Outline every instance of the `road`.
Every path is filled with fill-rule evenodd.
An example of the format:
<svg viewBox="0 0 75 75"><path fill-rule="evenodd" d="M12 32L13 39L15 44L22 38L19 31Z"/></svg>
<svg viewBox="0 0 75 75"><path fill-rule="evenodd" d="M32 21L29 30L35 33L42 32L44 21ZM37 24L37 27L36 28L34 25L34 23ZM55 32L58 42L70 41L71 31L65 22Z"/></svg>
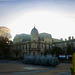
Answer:
<svg viewBox="0 0 75 75"><path fill-rule="evenodd" d="M42 75L71 75L70 68L72 65L71 63L61 63L57 66L56 67L44 66L28 65L20 63L22 62L11 60L1 60L0 58L0 75L39 75L37 74ZM37 68L35 69L24 69L26 68Z"/></svg>

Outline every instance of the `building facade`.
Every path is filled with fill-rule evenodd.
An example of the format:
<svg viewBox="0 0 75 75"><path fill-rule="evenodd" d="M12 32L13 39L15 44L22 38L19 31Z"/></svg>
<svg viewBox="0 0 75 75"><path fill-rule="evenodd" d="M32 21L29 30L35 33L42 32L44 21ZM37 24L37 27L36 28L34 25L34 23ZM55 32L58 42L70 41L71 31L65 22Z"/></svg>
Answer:
<svg viewBox="0 0 75 75"><path fill-rule="evenodd" d="M52 44L56 47L60 47L61 48L63 52L66 52L63 54L71 55L69 54L73 55L72 54L75 50L75 41L74 37L71 38L70 36L67 41L65 38L65 41L57 42L55 42Z"/></svg>
<svg viewBox="0 0 75 75"><path fill-rule="evenodd" d="M69 40L67 40L63 41L61 38L61 40L53 38L52 39L52 35L47 33L39 33L37 29L34 27L31 31L31 33L29 34L20 34L15 36L13 40L13 45L11 45L11 52L12 56L17 57L15 56L20 57L22 57L29 54L33 55L36 54L45 54L46 52L50 54L52 53L50 53L53 49L53 47L57 47L61 48L61 50L65 52L66 55L67 53L67 51L69 44L72 51L75 49L75 40L72 36L72 40L69 36Z"/></svg>
<svg viewBox="0 0 75 75"><path fill-rule="evenodd" d="M48 34L48 33L41 33L39 34L38 30L35 27L31 31L30 35L29 34L20 34L20 35L17 35L14 37L14 39L13 39L13 45L12 44L11 51L12 51L14 57L16 52L18 54L18 56L23 56L28 54L34 55L34 54L45 54L46 51L50 51L52 49L52 37L51 34ZM17 52L18 52L18 53Z"/></svg>

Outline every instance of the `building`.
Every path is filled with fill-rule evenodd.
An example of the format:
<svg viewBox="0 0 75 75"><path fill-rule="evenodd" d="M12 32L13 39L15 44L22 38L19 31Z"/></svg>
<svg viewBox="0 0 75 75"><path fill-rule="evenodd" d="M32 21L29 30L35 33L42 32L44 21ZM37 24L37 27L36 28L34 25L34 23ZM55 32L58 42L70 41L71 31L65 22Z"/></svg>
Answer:
<svg viewBox="0 0 75 75"><path fill-rule="evenodd" d="M75 50L75 40L73 36L71 37L73 38L69 37L68 36L68 41L66 38L64 41L58 42L53 42L53 45L56 47L60 47L61 48L63 52L66 52L63 54L71 55L72 55L72 54ZM70 50L70 51L69 52L69 50Z"/></svg>
<svg viewBox="0 0 75 75"><path fill-rule="evenodd" d="M59 40L61 39L52 38L52 35L47 33L39 33L37 29L34 27L31 31L31 33L29 34L18 34L14 37L13 41L13 45L11 45L11 50L12 56L17 57L22 57L29 54L33 55L36 54L44 54L48 53L51 54L51 50L52 51L54 47L58 47L61 48L62 52L63 50L65 54L71 54L73 53L68 53L68 51L67 51L69 44L72 51L75 49L75 40L73 36L71 40L71 37L69 37L69 40L67 40L63 41L63 39Z"/></svg>
<svg viewBox="0 0 75 75"><path fill-rule="evenodd" d="M28 34L24 34L16 35L13 40L13 44L11 48L12 48L13 57L14 55L15 57L17 53L18 57L23 56L29 54L33 55L36 54L45 54L48 50L50 52L51 49L52 51L52 44L53 40L51 34L45 33L41 33L39 34L38 30L34 27L31 31L30 35ZM54 38L54 40L55 40L55 39ZM59 40L58 39L58 41L59 41Z"/></svg>

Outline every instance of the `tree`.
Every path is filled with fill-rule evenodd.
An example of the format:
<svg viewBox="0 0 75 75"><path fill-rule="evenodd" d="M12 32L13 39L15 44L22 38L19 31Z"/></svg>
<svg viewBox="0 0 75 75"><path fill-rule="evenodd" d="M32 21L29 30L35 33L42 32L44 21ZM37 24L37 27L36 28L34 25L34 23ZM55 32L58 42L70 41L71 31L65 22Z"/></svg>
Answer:
<svg viewBox="0 0 75 75"><path fill-rule="evenodd" d="M6 37L4 37L0 36L0 55L4 57L8 57L9 55L9 50L10 42L8 38Z"/></svg>
<svg viewBox="0 0 75 75"><path fill-rule="evenodd" d="M67 46L67 54L73 54L72 46L69 44Z"/></svg>
<svg viewBox="0 0 75 75"><path fill-rule="evenodd" d="M22 52L19 50L13 50L14 55L15 53L15 58L19 58L19 54Z"/></svg>
<svg viewBox="0 0 75 75"><path fill-rule="evenodd" d="M62 49L59 47L53 47L53 49L51 53L56 55L58 58L61 53L62 55Z"/></svg>
<svg viewBox="0 0 75 75"><path fill-rule="evenodd" d="M52 53L50 51L52 50L46 50L44 54L45 55Z"/></svg>

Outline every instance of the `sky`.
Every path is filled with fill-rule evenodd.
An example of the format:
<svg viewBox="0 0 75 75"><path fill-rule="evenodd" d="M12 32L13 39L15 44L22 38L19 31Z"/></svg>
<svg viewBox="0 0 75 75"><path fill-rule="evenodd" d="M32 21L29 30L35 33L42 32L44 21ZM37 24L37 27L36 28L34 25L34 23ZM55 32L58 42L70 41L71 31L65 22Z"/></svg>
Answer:
<svg viewBox="0 0 75 75"><path fill-rule="evenodd" d="M26 34L30 34L32 29L34 28L34 25L36 27L39 33L43 33L43 32L51 34L53 38L59 39L63 38L64 39L66 38L67 40L69 36L74 36L75 38L75 29L74 31L75 27L75 0L0 0L0 26L5 26L9 28L10 28L12 37L12 40L16 34L22 34L22 33Z"/></svg>

